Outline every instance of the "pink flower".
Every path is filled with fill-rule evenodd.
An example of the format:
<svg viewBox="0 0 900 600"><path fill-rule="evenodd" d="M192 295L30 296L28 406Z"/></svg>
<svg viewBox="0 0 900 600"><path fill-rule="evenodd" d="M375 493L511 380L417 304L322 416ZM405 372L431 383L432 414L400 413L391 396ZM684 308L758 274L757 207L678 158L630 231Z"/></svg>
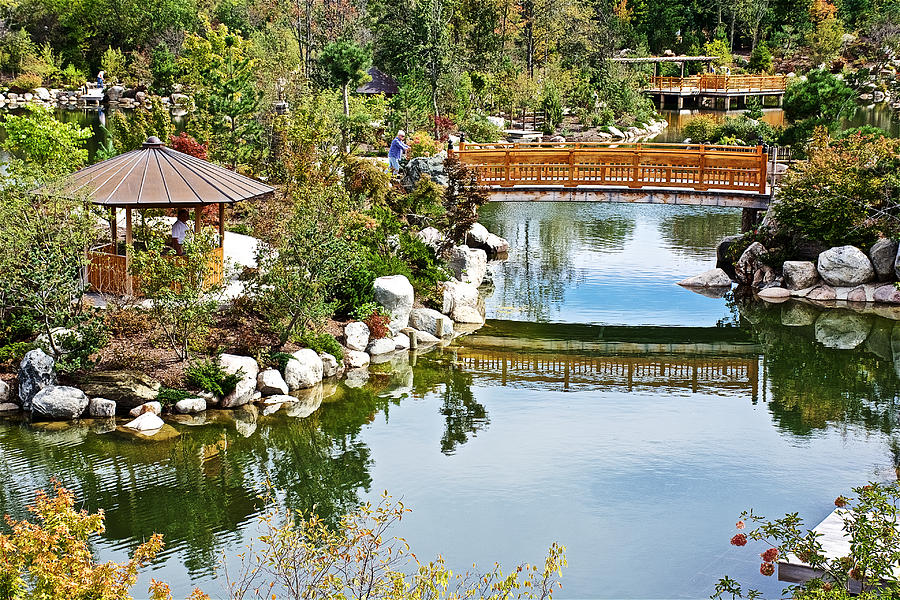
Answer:
<svg viewBox="0 0 900 600"><path fill-rule="evenodd" d="M744 534L737 534L731 538L730 543L735 546L745 546L747 543L747 536Z"/></svg>
<svg viewBox="0 0 900 600"><path fill-rule="evenodd" d="M762 559L766 562L774 562L778 555L778 550L775 548L770 548L764 552L760 555Z"/></svg>
<svg viewBox="0 0 900 600"><path fill-rule="evenodd" d="M775 567L773 563L769 562L763 562L760 567L760 573L765 576L769 576L773 575L775 571Z"/></svg>
<svg viewBox="0 0 900 600"><path fill-rule="evenodd" d="M745 523L743 520L739 520L736 524L735 527L739 530L743 530L745 527Z"/></svg>

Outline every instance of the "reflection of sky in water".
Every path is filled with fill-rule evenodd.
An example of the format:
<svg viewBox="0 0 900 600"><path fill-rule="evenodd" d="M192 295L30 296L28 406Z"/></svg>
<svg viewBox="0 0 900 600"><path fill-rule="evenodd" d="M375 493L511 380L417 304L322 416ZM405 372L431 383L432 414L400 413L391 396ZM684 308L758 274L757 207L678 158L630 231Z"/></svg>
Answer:
<svg viewBox="0 0 900 600"><path fill-rule="evenodd" d="M606 204L494 203L482 209L482 221L493 231L509 240L511 248L508 261L494 265L495 291L485 300L488 318L553 322L617 324L690 325L711 326L730 315L722 300L708 298L677 286L676 281L715 267L715 245L718 240L739 230L741 210L678 206Z"/></svg>

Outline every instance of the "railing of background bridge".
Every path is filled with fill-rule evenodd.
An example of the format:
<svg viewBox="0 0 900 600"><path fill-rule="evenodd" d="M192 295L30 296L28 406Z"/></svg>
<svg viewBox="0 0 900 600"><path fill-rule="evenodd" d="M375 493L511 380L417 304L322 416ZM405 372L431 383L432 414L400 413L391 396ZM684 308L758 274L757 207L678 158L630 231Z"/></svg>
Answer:
<svg viewBox="0 0 900 600"><path fill-rule="evenodd" d="M661 144L647 143L625 144L590 142L559 143L549 142L530 143L460 144L455 153L461 162L475 169L480 183L485 186L510 187L517 185L610 186L637 188L647 187L680 188L702 191L713 189L766 193L768 155L762 146L735 146L692 144Z"/></svg>
<svg viewBox="0 0 900 600"><path fill-rule="evenodd" d="M760 92L777 92L786 90L787 77L783 75L724 75L707 73L701 75L682 77L656 76L651 78L649 90L679 92L687 91L721 93Z"/></svg>

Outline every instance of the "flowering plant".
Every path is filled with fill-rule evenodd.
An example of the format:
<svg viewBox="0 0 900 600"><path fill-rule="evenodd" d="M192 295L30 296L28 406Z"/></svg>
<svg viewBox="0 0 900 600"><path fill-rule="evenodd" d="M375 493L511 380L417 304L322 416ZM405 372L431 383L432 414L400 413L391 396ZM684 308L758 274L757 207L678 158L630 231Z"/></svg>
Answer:
<svg viewBox="0 0 900 600"><path fill-rule="evenodd" d="M744 511L736 529L745 529L745 519L756 526L747 533L738 533L731 538L731 545L744 547L748 540L765 543L769 547L761 553L760 573L765 576L774 575L778 557L791 554L821 575L798 585L790 585L783 590L784 596L800 600L844 599L858 593L857 598L888 598L900 595L900 582L896 581L895 571L900 567L900 531L897 526L900 515L900 481L886 484L873 483L853 489L856 499L840 496L834 502L843 525L843 530L850 543L848 556L827 556L820 539L823 534L804 528L803 520L795 512L781 518L770 520L751 511ZM720 579L711 598L758 598L762 595L755 589L744 591L739 583L726 576Z"/></svg>

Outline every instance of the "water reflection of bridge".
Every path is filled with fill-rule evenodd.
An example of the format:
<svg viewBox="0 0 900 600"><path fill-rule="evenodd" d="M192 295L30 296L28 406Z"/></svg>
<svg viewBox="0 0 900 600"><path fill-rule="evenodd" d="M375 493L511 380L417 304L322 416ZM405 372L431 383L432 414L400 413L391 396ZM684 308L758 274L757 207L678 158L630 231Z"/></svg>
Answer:
<svg viewBox="0 0 900 600"><path fill-rule="evenodd" d="M556 387L562 391L602 390L631 392L668 390L675 392L726 395L751 395L755 402L761 394L759 348L734 329L722 328L630 327L603 327L559 325L547 326L493 322L484 331L465 340L465 347L458 349L457 360L461 366L478 377L508 386L539 386L545 389ZM517 331L528 332L528 337L510 335Z"/></svg>

